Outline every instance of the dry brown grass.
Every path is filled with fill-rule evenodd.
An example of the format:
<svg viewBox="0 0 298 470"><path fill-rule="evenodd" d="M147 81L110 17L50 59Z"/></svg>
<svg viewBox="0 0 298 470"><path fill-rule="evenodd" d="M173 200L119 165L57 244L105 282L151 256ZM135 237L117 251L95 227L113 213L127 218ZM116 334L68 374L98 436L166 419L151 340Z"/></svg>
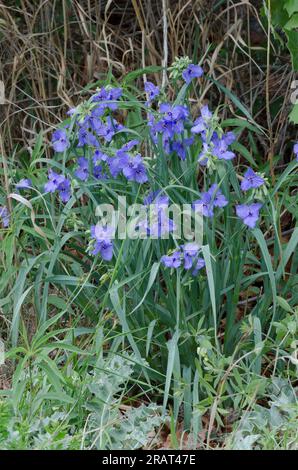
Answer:
<svg viewBox="0 0 298 470"><path fill-rule="evenodd" d="M267 137L261 138L259 144L265 154L283 147L286 136L287 115L289 107L289 86L292 76L290 61L281 56L278 67L258 61L255 57L266 58L267 34L261 27L259 19L259 2L243 0L150 0L100 0L60 0L24 0L12 1L0 2L0 78L5 84L6 105L1 105L0 115L3 150L10 156L17 145L21 148L32 146L37 132L41 130L46 134L63 116L66 108L74 104L87 84L104 77L109 69L119 78L131 70L147 65L171 63L176 56L187 55L204 59L206 71L230 90L252 111L257 99L262 101L255 119L266 128ZM214 85L206 80L199 96L200 101L215 96L228 105L227 111L237 115L238 110L224 94L220 96ZM273 121L268 114L268 107L280 95L285 99ZM163 34L163 29L167 25L167 38Z"/></svg>

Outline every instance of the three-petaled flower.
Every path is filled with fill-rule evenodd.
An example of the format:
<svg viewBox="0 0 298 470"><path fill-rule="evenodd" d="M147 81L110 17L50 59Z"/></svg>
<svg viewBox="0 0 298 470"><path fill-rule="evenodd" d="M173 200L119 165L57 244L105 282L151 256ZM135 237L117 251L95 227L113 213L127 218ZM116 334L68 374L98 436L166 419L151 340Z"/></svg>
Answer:
<svg viewBox="0 0 298 470"><path fill-rule="evenodd" d="M192 78L200 78L203 74L204 73L202 67L198 65L192 64L191 64L183 71L182 76L185 82L188 84L194 79Z"/></svg>
<svg viewBox="0 0 298 470"><path fill-rule="evenodd" d="M246 225L250 228L255 228L257 222L259 217L259 212L263 204L259 203L254 203L250 204L236 205L236 213L238 217L242 219L243 223Z"/></svg>
<svg viewBox="0 0 298 470"><path fill-rule="evenodd" d="M265 182L263 178L256 173L250 168L248 168L246 172L245 171L244 176L241 182L241 188L243 191L247 191L250 189L254 188L258 188L264 184Z"/></svg>

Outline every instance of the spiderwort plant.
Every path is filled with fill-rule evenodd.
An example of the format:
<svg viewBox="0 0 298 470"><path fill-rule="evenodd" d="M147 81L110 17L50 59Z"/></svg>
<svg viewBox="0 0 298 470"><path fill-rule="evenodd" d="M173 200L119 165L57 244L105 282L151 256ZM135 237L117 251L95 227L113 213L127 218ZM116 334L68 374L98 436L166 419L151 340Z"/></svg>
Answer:
<svg viewBox="0 0 298 470"><path fill-rule="evenodd" d="M50 170L45 191L58 193L62 202L68 202L73 190L71 179L75 178L80 182L87 183L95 180L105 182L120 180L132 185L141 185L137 193L147 191L148 184L153 184L150 175L153 170L159 177L165 168L164 164L159 168L161 156L157 156L156 161L145 161L140 151L142 146L142 138L130 139L124 124L120 123L113 114L121 108L122 88L105 86L97 90L88 101L69 111L73 124L54 132L52 141L54 150L59 153L74 149L77 156L76 167L72 170L67 167L68 176ZM206 171L220 169L221 162L228 162L236 158L236 154L231 148L236 139L235 133L231 131L225 132L221 129L217 112L212 112L208 104L203 104L197 117L193 117L187 100L182 103L164 101L164 92L150 81L146 81L144 91L147 95L146 106L151 108L148 114L148 126L153 154L159 151L161 142L163 154L167 157L168 166L176 173L176 178L182 178L177 172L183 167L176 166L175 159L185 162L187 155L195 156L193 161L203 168L207 167ZM205 220L217 217L230 205L233 211L232 204L222 190L216 177L208 188L200 191L198 199L186 201L191 204L194 212L201 211ZM158 238L174 232L174 224L157 202L160 196L156 196L154 202L158 208L155 223L150 225L147 220L141 220L138 227L147 234ZM191 63L189 59L177 60L171 68L171 74L175 79L184 81L188 85L194 78L199 78L204 74L201 66ZM248 197L247 202L241 200L233 206L237 216L250 228L254 228L259 218L259 214L262 204L251 202ZM192 257L185 250L186 244L172 255L161 255L160 259L165 266L172 263L178 268L179 260L184 259L182 264L186 270L193 266ZM265 184L264 179L249 167L241 178L241 189L245 193L251 189L256 189ZM92 228L92 239L97 241L92 254L101 254L105 261L111 260L113 251L113 243L109 240L96 239ZM157 195L159 191L151 191L145 199L154 201L153 194ZM203 262L195 259L197 271L203 267ZM107 242L108 255L101 249L103 242ZM198 186L193 189L198 192Z"/></svg>
<svg viewBox="0 0 298 470"><path fill-rule="evenodd" d="M189 97L194 87L199 88L203 71L200 66L185 58L175 62L171 68L170 78L178 92L172 101L167 99L167 91L148 80L138 94L130 99L136 88L103 85L85 101L69 111L66 125L53 133L52 148L56 152L48 170L43 197L51 207L51 219L59 218L59 232L55 241L55 254L61 241L72 240L62 251L61 260L52 260L49 271L45 271L45 285L49 285L48 278L61 280L64 267L72 278L88 277L88 282L80 287L86 297L86 311L91 305L101 323L109 311L126 347L131 347L138 358L146 358L150 366L144 373L145 379L165 376L165 370L171 370L171 357L176 359L175 379L183 389L186 379L193 385L198 368L197 352L201 339L200 328L212 331L214 337L212 347L231 355L242 337L242 329L246 310L260 320L262 334L268 333L277 303L284 264L278 265L279 260L289 260L278 242L272 266L267 246L267 233L278 236L276 226L267 221L274 206L276 220L283 202L276 203L272 188L266 178L266 167L263 174L250 167L239 149L246 121L239 119L234 127L227 128L221 121L218 104L203 102L198 111ZM191 219L198 215L202 216L203 244L198 244L192 232L190 237L183 230L184 219L175 220L171 213L171 205L182 207L181 215L188 211ZM130 218L129 210L135 204L143 207L140 216L131 215L138 237L128 238L128 223L121 238L118 234L122 213L117 205L119 196L125 198L128 206L125 217ZM116 205L118 228L103 218L98 222L96 210L101 204ZM72 270L72 263L65 267L69 254L79 259L80 267ZM0 214L4 226L8 225L9 215L6 208L1 207ZM243 300L251 296L253 291L253 296L242 310ZM22 181L19 190L31 187ZM182 229L178 238L176 229L179 223ZM55 205L57 193L62 204ZM295 159L298 154L296 143L294 149ZM76 302L82 302L81 291ZM167 376L167 384L171 384L171 376ZM269 281L276 283L271 290Z"/></svg>

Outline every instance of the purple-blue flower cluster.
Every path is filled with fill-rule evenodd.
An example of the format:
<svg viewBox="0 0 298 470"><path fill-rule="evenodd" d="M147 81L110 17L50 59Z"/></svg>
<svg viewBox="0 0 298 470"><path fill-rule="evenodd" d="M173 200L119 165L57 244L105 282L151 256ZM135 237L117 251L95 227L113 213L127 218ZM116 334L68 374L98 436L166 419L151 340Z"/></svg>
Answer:
<svg viewBox="0 0 298 470"><path fill-rule="evenodd" d="M114 230L108 226L103 226L98 224L91 226L91 236L94 245L92 249L91 254L95 255L100 254L104 261L109 261L113 258L113 242L112 240L114 235Z"/></svg>
<svg viewBox="0 0 298 470"><path fill-rule="evenodd" d="M105 114L115 111L118 107L118 101L122 94L122 88L115 88L101 87L91 98L88 102L76 108L71 109L68 113L74 120L75 124L73 128L72 141L77 140L77 147L80 148L88 147L99 148L102 142L106 143L110 143L116 132L123 130L123 125L117 122L110 114ZM70 142L65 129L59 129L53 133L52 140L53 149L57 152L63 152L69 148Z"/></svg>
<svg viewBox="0 0 298 470"><path fill-rule="evenodd" d="M86 182L91 175L98 180L107 179L108 172L113 178L117 177L120 173L124 175L128 181L135 181L139 183L144 183L148 181L146 168L140 154L132 155L128 152L140 141L134 140L126 142L120 149L115 151L110 145L116 133L124 130L124 126L109 114L118 108L118 101L123 93L121 88L102 87L93 95L89 101L67 112L75 122L72 126L68 126L70 138L67 134L66 129L59 129L53 133L52 140L53 149L57 152L63 152L70 147L70 141L80 151L77 160L77 166L73 174L78 180ZM67 201L70 196L70 181L50 170L49 175L49 180L45 187L46 192L59 191L62 200ZM159 90L152 84L148 86L153 100ZM93 156L91 160L85 154L93 151Z"/></svg>
<svg viewBox="0 0 298 470"><path fill-rule="evenodd" d="M218 187L217 184L213 184L207 192L201 193L201 197L193 202L192 206L195 211L199 211L206 217L212 218L214 215L214 208L216 207L221 208L225 207L228 203L228 201L225 197L222 192Z"/></svg>
<svg viewBox="0 0 298 470"><path fill-rule="evenodd" d="M157 145L159 141L159 136L162 136L162 145L165 153L169 155L175 152L181 160L185 160L187 148L193 144L194 140L192 136L186 137L185 134L185 126L188 121L190 116L188 108L183 105L173 105L169 103L162 103L159 107L159 112L157 117L150 113L148 124L153 142Z"/></svg>
<svg viewBox="0 0 298 470"><path fill-rule="evenodd" d="M235 153L230 150L229 147L235 139L234 133L230 132L221 136L223 137L219 137L217 133L214 132L209 142L207 142L204 133L202 135L203 147L201 152L198 157L198 162L204 166L208 163L208 159L214 157L220 160L230 160L236 157Z"/></svg>
<svg viewBox="0 0 298 470"><path fill-rule="evenodd" d="M84 157L79 157L77 161L78 165L74 173L75 177L82 181L87 181L90 176L91 172L90 171L90 167L92 167L92 176L98 180L102 180L106 178L106 174L104 172L102 165L97 163L101 161L101 154L104 155L98 150L96 150L92 159L92 164L88 159Z"/></svg>
<svg viewBox="0 0 298 470"><path fill-rule="evenodd" d="M70 199L71 195L71 183L69 179L62 175L55 172L54 170L50 169L48 175L48 181L45 185L44 188L45 192L48 192L53 193L57 191L58 191L61 201L65 203Z"/></svg>
<svg viewBox="0 0 298 470"><path fill-rule="evenodd" d="M94 102L99 103L99 106L95 109L97 109L97 114L99 114L99 110L101 110L103 114L106 109L109 109L113 111L117 109L118 108L118 104L117 102L122 95L122 89L120 88L111 88L103 87L100 89L92 96L91 101Z"/></svg>
<svg viewBox="0 0 298 470"><path fill-rule="evenodd" d="M118 106L117 100L122 96L122 88L115 88L101 87L91 98L87 104L86 103L69 111L69 115L73 116L74 121L72 142L76 142L76 148L84 150L84 156L77 157L77 166L74 172L74 176L81 181L87 181L91 175L98 180L106 179L109 173L112 178L116 178L120 173L129 181L135 181L141 184L148 181L147 171L142 158L140 154L131 155L130 150L140 142L137 140L132 140L125 143L119 150L115 150L114 147L110 147L112 140L117 132L124 129L124 126L116 121L110 114L106 115L106 111L109 113L116 110ZM46 185L46 191L52 192L56 190L60 191L60 183L62 189L63 199L66 200L69 193L68 189L69 183L61 180L61 176L54 173L49 173L49 181ZM60 129L53 134L53 146L56 151L61 152L69 148L70 142L64 129ZM91 149L94 154L90 162L86 155L86 151ZM151 87L151 97L155 96L158 91Z"/></svg>
<svg viewBox="0 0 298 470"><path fill-rule="evenodd" d="M105 161L107 161L109 169L111 175L115 178L121 173L123 174L128 181L134 181L138 183L142 184L148 181L147 171L142 156L138 153L132 156L129 151L140 142L137 140L132 140L123 145L118 151L117 149L115 156L106 158L104 154Z"/></svg>
<svg viewBox="0 0 298 470"><path fill-rule="evenodd" d="M165 267L177 269L183 264L184 270L189 270L193 269L191 274L195 275L205 266L205 262L203 258L199 257L200 249L198 245L194 242L190 242L182 245L175 251L170 255L163 255L161 258L161 262Z"/></svg>
<svg viewBox="0 0 298 470"><path fill-rule="evenodd" d="M235 141L236 137L233 132L229 132L220 136L218 132L213 129L213 121L216 122L217 118L213 116L207 105L204 105L201 109L201 115L196 119L191 128L191 132L194 134L200 134L202 141L202 150L198 157L198 162L202 165L207 165L209 158L215 158L221 160L232 160L236 154L229 149L230 145Z"/></svg>
<svg viewBox="0 0 298 470"><path fill-rule="evenodd" d="M86 182L92 177L98 180L116 178L121 175L128 182L143 184L149 181L146 166L139 150L141 146L140 139L127 140L128 130L114 118L113 113L118 107L118 101L122 95L122 88L102 87L85 103L69 111L73 124L53 132L52 144L55 151L61 153L72 147L74 151L70 158L76 158L73 174L78 181ZM158 147L162 143L163 152L168 156L185 161L187 156L197 158L200 165L207 166L215 170L219 160L228 161L236 157L232 145L237 138L233 132L223 132L219 125L217 115L212 113L207 105L202 106L199 117L193 122L187 105L165 102L151 106L161 95L159 87L148 81L144 84L147 96L148 116L148 126L153 143ZM138 229L144 231L147 236L160 238L174 231L175 225L168 215L169 197L160 191L151 191L144 200L149 216L149 205L154 207L153 215L139 222ZM205 265L204 260L199 257L199 247L194 243L186 243L170 255L162 257L161 261L167 267L176 268L183 265L184 269L191 270L195 274ZM192 203L193 210L201 212L204 217L213 219L216 209L225 208L228 204L228 199L217 184L212 184L208 190L201 192L200 197ZM104 260L110 260L113 255L113 242L109 229L96 226L91 226L91 235L93 245L92 254L100 254ZM71 180L51 169L44 190L48 192L58 192L62 201L67 202L71 196ZM254 228L258 220L262 203L236 204L236 214L248 227ZM265 184L265 180L248 167L241 180L241 189L244 193L252 189L256 189ZM187 84L203 75L203 69L198 65L190 64L182 71L182 77ZM32 186L30 180L21 180L18 185L19 190ZM293 148L298 159L298 142Z"/></svg>
<svg viewBox="0 0 298 470"><path fill-rule="evenodd" d="M149 194L144 198L144 205L148 207L146 218L140 221L138 225L138 230L148 236L155 238L161 238L167 235L175 230L175 225L173 220L169 218L168 211L169 202L169 198L166 194L162 194L160 190L149 192Z"/></svg>

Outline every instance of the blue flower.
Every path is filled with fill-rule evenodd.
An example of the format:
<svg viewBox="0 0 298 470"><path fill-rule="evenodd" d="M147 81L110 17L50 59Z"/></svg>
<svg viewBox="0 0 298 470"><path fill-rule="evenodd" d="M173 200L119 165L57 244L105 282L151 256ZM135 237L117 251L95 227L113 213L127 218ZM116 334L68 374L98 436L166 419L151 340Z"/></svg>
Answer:
<svg viewBox="0 0 298 470"><path fill-rule="evenodd" d="M53 133L52 138L52 145L55 151L58 152L63 152L67 149L68 149L70 145L66 132L62 129L58 129Z"/></svg>
<svg viewBox="0 0 298 470"><path fill-rule="evenodd" d="M118 106L118 104L114 101L116 101L121 97L122 93L122 89L120 88L112 88L110 89L103 87L96 93L92 96L91 101L100 103L99 107L104 110L105 109L116 110Z"/></svg>
<svg viewBox="0 0 298 470"><path fill-rule="evenodd" d="M71 184L70 180L64 177L62 182L59 185L57 189L59 193L60 199L65 203L70 199L71 195Z"/></svg>
<svg viewBox="0 0 298 470"><path fill-rule="evenodd" d="M86 117L83 122L83 127L87 128L86 129L90 128L97 134L99 133L102 127L102 123L101 116L102 116L104 112L104 108L102 106L98 106L98 107L92 110L91 114Z"/></svg>
<svg viewBox="0 0 298 470"><path fill-rule="evenodd" d="M205 217L212 218L214 214L213 209L212 196L207 192L201 194L201 198L193 202L192 206L195 211L200 211Z"/></svg>
<svg viewBox="0 0 298 470"><path fill-rule="evenodd" d="M96 179L101 180L106 178L106 176L101 165L95 165L93 168L93 174Z"/></svg>
<svg viewBox="0 0 298 470"><path fill-rule="evenodd" d="M156 206L157 211L153 214L156 220L153 224L150 220L150 226L148 226L147 231L148 236L160 238L166 236L171 232L175 231L175 225L173 221L169 218L164 206Z"/></svg>
<svg viewBox="0 0 298 470"><path fill-rule="evenodd" d="M192 273L195 277L201 269L205 267L205 262L203 258L198 258L195 264L194 271L193 269Z"/></svg>
<svg viewBox="0 0 298 470"><path fill-rule="evenodd" d="M184 260L184 269L189 270L193 268L192 274L195 276L205 265L205 261L198 256L200 249L198 245L193 242L191 242L181 246L171 255L165 255L161 257L161 262L165 267L178 269L180 266Z"/></svg>
<svg viewBox="0 0 298 470"><path fill-rule="evenodd" d="M235 136L234 132L230 131L228 132L227 133L223 135L223 139L225 142L227 146L229 146L233 143L234 143L236 139L236 134Z"/></svg>
<svg viewBox="0 0 298 470"><path fill-rule="evenodd" d="M176 251L171 255L166 255L162 256L161 261L162 264L166 267L171 268L175 268L175 269L181 266L181 253L180 251Z"/></svg>
<svg viewBox="0 0 298 470"><path fill-rule="evenodd" d="M0 206L0 218L2 221L3 227L6 228L9 226L10 220L10 215L8 210L6 206Z"/></svg>
<svg viewBox="0 0 298 470"><path fill-rule="evenodd" d="M108 159L108 164L110 172L113 178L115 178L120 174L123 169L123 164L125 164L125 163L122 158L118 157L112 157Z"/></svg>
<svg viewBox="0 0 298 470"><path fill-rule="evenodd" d="M118 87L119 88L115 87L116 88L111 88L109 91L109 99L112 100L119 100L119 99L122 95L122 89Z"/></svg>
<svg viewBox="0 0 298 470"><path fill-rule="evenodd" d="M189 112L188 108L184 105L171 105L168 103L164 103L160 105L160 112L164 114L164 119L169 121L176 120L184 120L189 116Z"/></svg>
<svg viewBox="0 0 298 470"><path fill-rule="evenodd" d="M228 201L225 197L220 189L218 188L217 184L213 184L208 191L212 199L212 203L214 207L218 207L221 208L225 207L228 203Z"/></svg>
<svg viewBox="0 0 298 470"><path fill-rule="evenodd" d="M203 140L203 148L201 152L198 157L198 162L202 165L206 165L208 161L208 158L212 156L221 159L228 160L232 159L236 156L233 152L229 150L229 146L233 143L236 138L234 132L229 132L226 134L224 134L220 139L217 132L213 132L210 142L206 142L206 138L205 131L202 131L201 135Z"/></svg>
<svg viewBox="0 0 298 470"><path fill-rule="evenodd" d="M185 160L186 158L186 149L193 144L194 140L192 136L191 138L184 139L183 141L175 141L172 143L172 147L173 151L177 153L177 154L181 160Z"/></svg>
<svg viewBox="0 0 298 470"><path fill-rule="evenodd" d="M213 156L215 156L219 159L229 160L233 159L236 155L232 151L228 150L231 140L231 136L229 135L227 139L225 135L221 138L216 137L212 139L213 149L212 147L212 152Z"/></svg>
<svg viewBox="0 0 298 470"><path fill-rule="evenodd" d="M82 147L86 145L91 146L98 147L99 145L97 140L95 136L83 126L79 128L78 135L78 147Z"/></svg>
<svg viewBox="0 0 298 470"><path fill-rule="evenodd" d="M201 109L201 116L194 121L194 125L192 126L191 131L193 133L199 133L206 132L209 128L210 127L213 115L212 114L208 107L208 105L204 105Z"/></svg>
<svg viewBox="0 0 298 470"><path fill-rule="evenodd" d="M171 152L171 140L168 133L164 133L162 136L162 146L165 153L166 154L170 154Z"/></svg>
<svg viewBox="0 0 298 470"><path fill-rule="evenodd" d="M195 243L191 242L181 246L184 256L184 268L187 270L191 269L194 261L197 255L199 250L199 246Z"/></svg>
<svg viewBox="0 0 298 470"><path fill-rule="evenodd" d="M83 157L81 157L78 159L78 163L79 167L75 170L75 176L81 180L81 181L85 181L88 179L89 173L89 163L87 159Z"/></svg>
<svg viewBox="0 0 298 470"><path fill-rule="evenodd" d="M203 71L202 67L201 67L198 65L191 64L183 71L182 76L185 82L188 84L192 81L193 78L198 78L202 76L204 72Z"/></svg>
<svg viewBox="0 0 298 470"><path fill-rule="evenodd" d="M255 227L259 217L259 212L263 204L259 203L251 203L253 204L241 205L237 205L236 208L236 213L239 218L241 218L244 224L251 228Z"/></svg>
<svg viewBox="0 0 298 470"><path fill-rule="evenodd" d="M104 162L108 161L109 157L108 155L98 149L96 149L94 153L92 159L95 166L96 164L97 166L98 162Z"/></svg>
<svg viewBox="0 0 298 470"><path fill-rule="evenodd" d="M139 144L139 140L134 139L134 140L129 141L125 144L119 149L117 150L116 155L118 157L123 157L127 155L127 151L128 152L135 146Z"/></svg>
<svg viewBox="0 0 298 470"><path fill-rule="evenodd" d="M154 85L152 82L148 81L146 81L144 86L145 90L148 95L148 100L147 104L149 104L158 96L160 92L159 87Z"/></svg>
<svg viewBox="0 0 298 470"><path fill-rule="evenodd" d="M95 240L94 249L90 252L94 255L100 253L102 258L107 261L111 261L113 254L113 244L112 239L114 235L114 228L107 226L103 226L99 224L95 226L91 226L91 237Z"/></svg>
<svg viewBox="0 0 298 470"><path fill-rule="evenodd" d="M108 92L106 88L104 87L100 88L102 89L98 89L98 90L91 98L91 102L96 102L107 101L108 99Z"/></svg>
<svg viewBox="0 0 298 470"><path fill-rule="evenodd" d="M198 163L203 166L206 166L208 162L208 158L211 154L211 147L205 142L203 142L203 146L202 151L199 155L198 158Z"/></svg>
<svg viewBox="0 0 298 470"><path fill-rule="evenodd" d="M102 123L97 133L99 136L103 137L106 142L110 142L117 131L118 131L124 128L124 126L120 124L114 119L109 116L108 116L106 120L106 123Z"/></svg>
<svg viewBox="0 0 298 470"><path fill-rule="evenodd" d="M195 211L200 211L205 217L212 218L214 214L214 207L224 208L228 203L228 202L224 195L223 195L221 191L216 184L213 184L208 191L201 194L201 198L193 202L192 206Z"/></svg>
<svg viewBox="0 0 298 470"><path fill-rule="evenodd" d="M45 192L49 192L54 193L52 192L58 191L60 197L63 202L67 202L70 198L71 194L71 184L70 180L63 176L58 174L51 169L50 168L48 175L48 179L49 179L48 183L45 184L44 188Z"/></svg>
<svg viewBox="0 0 298 470"><path fill-rule="evenodd" d="M26 178L22 178L16 185L16 189L27 189L32 187L32 183L31 179Z"/></svg>
<svg viewBox="0 0 298 470"><path fill-rule="evenodd" d="M295 155L296 155L296 159L298 162L298 141L294 146L293 150Z"/></svg>
<svg viewBox="0 0 298 470"><path fill-rule="evenodd" d="M129 158L126 162L122 163L123 169L123 174L127 179L131 181L135 181L139 183L144 183L148 181L148 179L145 166L144 166L142 157L139 154L134 157L129 157Z"/></svg>
<svg viewBox="0 0 298 470"><path fill-rule="evenodd" d="M48 173L48 179L49 179L48 183L45 184L44 188L45 192L51 192L51 193L55 192L58 188L58 187L64 180L64 176L62 175L60 175L51 169L50 169Z"/></svg>
<svg viewBox="0 0 298 470"><path fill-rule="evenodd" d="M168 206L169 202L169 197L165 194L161 194L161 190L156 190L158 191L153 191L148 194L144 199L144 201L143 199L144 205L149 205L153 203L157 205L158 206Z"/></svg>
<svg viewBox="0 0 298 470"><path fill-rule="evenodd" d="M96 255L96 254L100 253L102 258L106 261L110 261L112 259L113 255L113 242L110 240L104 240L100 241L96 241L95 244L94 251L93 249L92 254Z"/></svg>
<svg viewBox="0 0 298 470"><path fill-rule="evenodd" d="M169 217L168 213L169 197L161 192L161 190L157 190L149 193L144 199L144 205L148 207L147 217L139 223L139 228L141 228L144 233L155 238L160 238L168 235L169 233L174 231L176 227L173 221ZM147 222L149 217L150 223Z"/></svg>
<svg viewBox="0 0 298 470"><path fill-rule="evenodd" d="M244 177L242 181L241 182L241 188L243 191L247 191L252 188L257 188L263 185L264 183L264 179L253 171L251 168L248 168L246 172L244 173Z"/></svg>
<svg viewBox="0 0 298 470"><path fill-rule="evenodd" d="M91 227L91 234L92 238L94 238L99 241L104 240L111 239L114 237L115 231L113 227L111 226L106 225L102 225L98 223L99 224L93 225Z"/></svg>

